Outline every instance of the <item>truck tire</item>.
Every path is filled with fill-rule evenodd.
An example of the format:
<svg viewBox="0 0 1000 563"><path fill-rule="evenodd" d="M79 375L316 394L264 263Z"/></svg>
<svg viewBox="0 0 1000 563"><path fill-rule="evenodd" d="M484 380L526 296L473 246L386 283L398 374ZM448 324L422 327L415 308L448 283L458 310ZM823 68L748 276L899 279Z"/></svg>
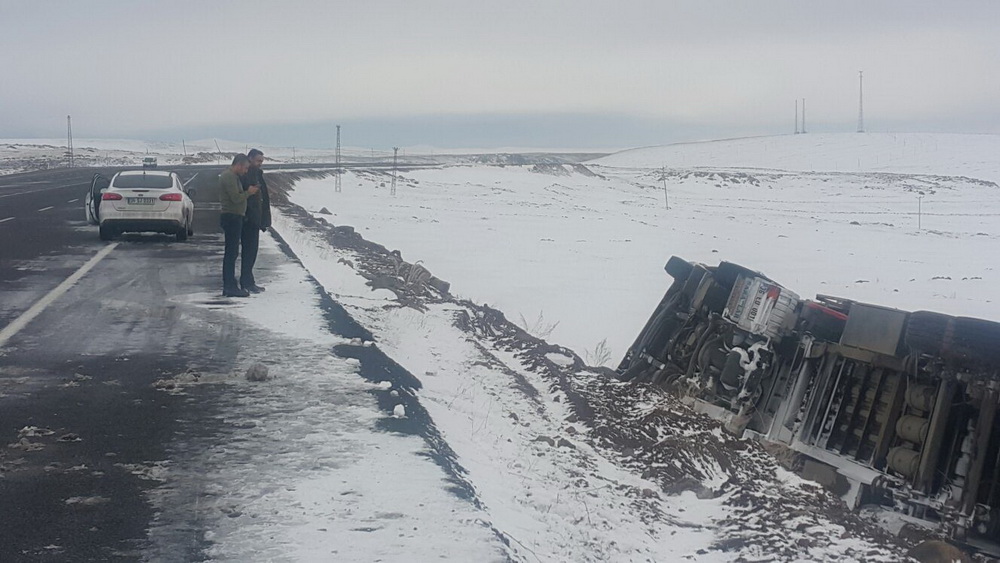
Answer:
<svg viewBox="0 0 1000 563"><path fill-rule="evenodd" d="M958 360L964 360L979 364L984 363L996 365L1000 363L1000 323L977 318L959 317L954 319L951 334L946 339L944 353Z"/></svg>
<svg viewBox="0 0 1000 563"><path fill-rule="evenodd" d="M664 268L667 273L676 280L684 280L689 276L694 268L694 264L676 256L671 256Z"/></svg>
<svg viewBox="0 0 1000 563"><path fill-rule="evenodd" d="M908 322L904 339L907 346L913 350L964 363L981 364L1000 364L1000 323L981 319L962 317L957 318L939 313L920 311L911 314Z"/></svg>
<svg viewBox="0 0 1000 563"><path fill-rule="evenodd" d="M935 355L940 355L945 346L945 339L954 318L944 314L926 311L917 311L909 315L903 341L912 351Z"/></svg>
<svg viewBox="0 0 1000 563"><path fill-rule="evenodd" d="M727 289L727 291L731 291L741 273L751 276L758 276L758 273L733 263L727 262L721 262L712 274L717 283Z"/></svg>

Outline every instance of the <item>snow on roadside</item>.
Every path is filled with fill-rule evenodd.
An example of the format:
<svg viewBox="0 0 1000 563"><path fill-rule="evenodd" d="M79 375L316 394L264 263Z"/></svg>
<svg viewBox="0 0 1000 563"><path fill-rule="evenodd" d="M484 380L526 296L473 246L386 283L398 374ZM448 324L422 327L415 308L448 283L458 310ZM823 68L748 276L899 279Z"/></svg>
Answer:
<svg viewBox="0 0 1000 563"><path fill-rule="evenodd" d="M655 493L643 498L642 490L652 491L655 485L618 469L572 436L568 407L549 394L544 382L524 380L524 385L512 388L510 371L515 368L497 361L500 351L483 349L464 332L455 327L456 306L445 304L430 305L426 313L403 307L386 307L384 289L375 294L346 262L362 259L350 252L338 252L279 212L275 214L275 224L308 270L330 294L375 335L379 346L422 381L419 397L466 470L492 525L510 542L510 549L518 561L593 561L616 560L661 561L692 557L711 544L714 535L699 525L687 524L688 517L676 512ZM533 377L531 373L518 370L522 378ZM717 555L700 560L727 560Z"/></svg>
<svg viewBox="0 0 1000 563"><path fill-rule="evenodd" d="M483 520L484 514L475 505L453 494L451 478L432 458L426 442L418 436L384 430L385 411L380 410L374 393L383 387L360 378L358 361L339 357L330 349L352 343L331 333L320 306L316 288L301 267L280 254L272 238L262 237L257 276L266 279L267 293L223 307L208 305L200 312L209 326L214 315L239 315L247 322L239 334L221 335L227 340L241 343L236 373L227 378L202 378L227 383L216 388L205 386L185 392L211 393L223 433L203 436L195 431L172 442L172 462L161 486L150 493L159 513L151 529L152 560L176 560L186 545L190 558L200 553L215 561L363 561L411 559L422 561L436 559L443 553L463 561L506 561L506 550ZM259 383L246 382L241 373L258 360L269 367L270 379Z"/></svg>
<svg viewBox="0 0 1000 563"><path fill-rule="evenodd" d="M741 471L727 469L696 453L650 447L666 457L653 465L637 454L624 455L613 447L605 429L628 421L608 416L608 390L636 389L587 372L572 373L577 367L559 359L573 356L557 347L539 357L562 375L561 383L530 359L502 342L472 305L447 301L421 304L421 310L385 303L385 289L374 294L353 266L367 259L357 251L334 247L318 232L279 212L275 214L276 227L317 281L362 324L372 330L379 347L422 381L417 396L460 461L492 528L509 544L512 556L519 561L592 561L615 560L650 561L694 560L701 561L773 560L775 556L832 561L894 561L900 558L896 548L883 546L832 522L826 513L813 515L776 535L772 520L820 500L836 504L827 494L791 475L786 486L779 483L776 463L757 448L740 458ZM657 467L687 459L696 460L689 479L701 478L698 486L666 490ZM603 410L590 420L581 420L576 407L581 400ZM700 441L729 445L714 427L706 434L694 434ZM644 409L624 396L615 404L633 414ZM753 520L747 528L740 526L745 515ZM485 326L481 333L462 324ZM643 419L632 428L647 431ZM733 477L745 478L747 482L732 483ZM588 385L598 391L584 396ZM709 487L712 494L697 493Z"/></svg>

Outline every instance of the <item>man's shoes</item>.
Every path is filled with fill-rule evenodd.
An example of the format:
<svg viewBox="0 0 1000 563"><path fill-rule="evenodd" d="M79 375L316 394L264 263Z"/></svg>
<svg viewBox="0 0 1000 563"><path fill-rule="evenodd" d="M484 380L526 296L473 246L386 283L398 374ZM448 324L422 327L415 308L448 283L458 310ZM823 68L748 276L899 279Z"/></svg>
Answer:
<svg viewBox="0 0 1000 563"><path fill-rule="evenodd" d="M244 285L243 288L246 291L253 294L258 294L264 292L265 288L261 286L254 284L249 285Z"/></svg>
<svg viewBox="0 0 1000 563"><path fill-rule="evenodd" d="M236 288L230 289L224 289L223 296L228 297L237 297L242 298L249 297L250 292L244 289Z"/></svg>

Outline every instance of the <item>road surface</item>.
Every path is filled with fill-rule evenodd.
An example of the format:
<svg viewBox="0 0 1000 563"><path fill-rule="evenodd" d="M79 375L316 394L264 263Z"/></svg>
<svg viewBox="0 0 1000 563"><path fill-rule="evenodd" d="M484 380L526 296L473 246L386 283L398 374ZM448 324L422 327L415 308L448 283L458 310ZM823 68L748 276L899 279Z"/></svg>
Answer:
<svg viewBox="0 0 1000 563"><path fill-rule="evenodd" d="M163 446L178 429L178 420L210 420L209 401L201 401L197 412L183 399L155 390L154 380L189 369L191 356L200 358L200 366L216 364L221 370L236 354L238 345L205 337L205 330L170 299L172 295L189 293L193 285L210 294L218 288L218 212L213 210L215 170L181 170L181 178L198 186L195 233L189 243L178 244L163 236L130 236L110 245L98 240L96 227L86 224L83 203L92 175L105 169L70 169L0 177L0 329L7 328L0 340L0 517L0 560L100 560L136 557L152 515L143 494L149 485L131 473L133 464L164 457ZM62 294L60 285L87 263L92 268Z"/></svg>

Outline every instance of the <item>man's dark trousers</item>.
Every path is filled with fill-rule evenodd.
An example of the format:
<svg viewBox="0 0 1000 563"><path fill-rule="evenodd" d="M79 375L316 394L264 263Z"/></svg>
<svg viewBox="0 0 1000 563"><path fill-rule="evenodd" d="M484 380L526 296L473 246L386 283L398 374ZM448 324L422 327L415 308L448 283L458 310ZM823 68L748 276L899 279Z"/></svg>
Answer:
<svg viewBox="0 0 1000 563"><path fill-rule="evenodd" d="M224 291L230 291L238 289L237 281L235 275L235 266L238 255L244 223L244 216L230 213L222 213L220 216L220 224L225 236L225 247L223 263L223 285ZM244 267L246 262L246 257L244 254Z"/></svg>
<svg viewBox="0 0 1000 563"><path fill-rule="evenodd" d="M243 289L248 289L256 286L253 271L258 252L260 231L259 227L252 221L247 220L242 223L241 237L242 253L240 284Z"/></svg>

